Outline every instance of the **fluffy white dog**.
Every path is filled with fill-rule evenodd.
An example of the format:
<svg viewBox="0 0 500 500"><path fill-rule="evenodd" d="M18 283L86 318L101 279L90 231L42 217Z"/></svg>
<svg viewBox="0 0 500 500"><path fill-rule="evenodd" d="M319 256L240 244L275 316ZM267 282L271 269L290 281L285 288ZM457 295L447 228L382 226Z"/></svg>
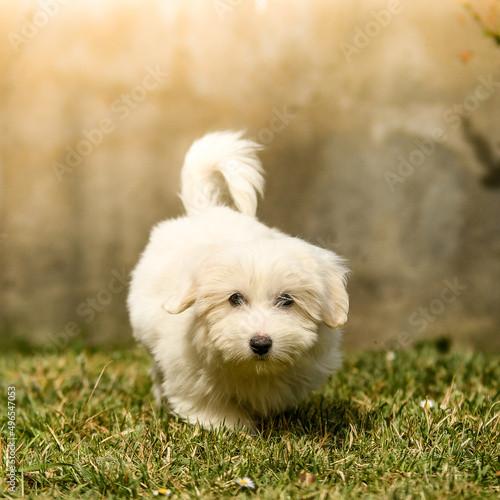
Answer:
<svg viewBox="0 0 500 500"><path fill-rule="evenodd" d="M182 171L181 197L188 216L162 222L153 229L149 242L133 274L128 303L134 335L151 354L154 360L153 372L154 392L158 400L166 398L170 411L190 422L209 427L222 425L252 428L255 420L293 407L340 366L339 331L317 328L322 321L333 330L344 324L347 318L348 300L345 285L347 270L342 259L334 253L268 227L256 220L257 194L263 192L262 168L255 152L261 148L257 143L242 138L242 132L214 132L196 141L187 153Z"/></svg>

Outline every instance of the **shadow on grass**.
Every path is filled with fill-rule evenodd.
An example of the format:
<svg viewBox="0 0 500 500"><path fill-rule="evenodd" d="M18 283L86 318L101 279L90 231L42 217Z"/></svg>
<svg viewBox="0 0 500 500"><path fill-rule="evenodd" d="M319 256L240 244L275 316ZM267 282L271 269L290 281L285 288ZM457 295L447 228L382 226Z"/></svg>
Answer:
<svg viewBox="0 0 500 500"><path fill-rule="evenodd" d="M379 413L362 409L359 405L347 400L329 400L321 395L311 398L308 403L304 403L294 410L287 411L273 418L262 421L259 427L260 433L265 434L274 433L291 435L298 438L303 436L318 437L325 439L331 439L335 441L344 441L352 431L356 436L372 428L374 420L380 417Z"/></svg>

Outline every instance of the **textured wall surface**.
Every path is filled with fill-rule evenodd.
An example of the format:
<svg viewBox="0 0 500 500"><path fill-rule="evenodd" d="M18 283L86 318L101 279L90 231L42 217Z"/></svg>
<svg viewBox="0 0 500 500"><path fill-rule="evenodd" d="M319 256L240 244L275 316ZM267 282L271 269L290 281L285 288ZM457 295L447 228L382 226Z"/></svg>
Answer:
<svg viewBox="0 0 500 500"><path fill-rule="evenodd" d="M39 342L46 353L75 341L98 343L131 340L124 302L128 278L154 222L182 213L177 193L182 158L193 140L210 130L243 128L267 146L261 155L267 174L267 190L258 212L264 222L339 252L351 261L351 312L344 340L349 349L407 347L424 337L446 335L459 344L500 349L500 48L484 29L498 29L498 1L472 2L480 21L457 0L430 1L380 0L159 1L65 1L15 2L0 0L2 12L0 23L0 321L3 329Z"/></svg>

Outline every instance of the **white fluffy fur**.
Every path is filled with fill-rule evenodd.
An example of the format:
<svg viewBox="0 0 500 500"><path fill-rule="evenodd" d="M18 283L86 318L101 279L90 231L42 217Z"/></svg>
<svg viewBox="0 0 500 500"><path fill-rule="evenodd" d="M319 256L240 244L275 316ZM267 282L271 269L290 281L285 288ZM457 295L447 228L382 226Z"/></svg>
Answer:
<svg viewBox="0 0 500 500"><path fill-rule="evenodd" d="M339 331L317 328L322 321L331 328L339 328L347 320L348 300L345 285L347 271L341 258L334 253L269 228L256 220L257 192L262 193L264 184L261 165L256 155L259 145L234 132L215 132L195 142L187 154L182 171L182 197L188 216L162 222L153 229L149 242L133 274L128 303L134 335L152 355L154 389L157 399L166 399L170 410L184 419L207 427L220 425L252 427L255 420L294 406L340 366ZM266 337L273 342L269 352L263 355L255 354L249 343L254 336ZM280 306L278 298L284 294L291 296L294 302L290 307ZM243 304L233 305L228 298L238 292L246 299ZM223 205L224 199L231 200L239 211Z"/></svg>

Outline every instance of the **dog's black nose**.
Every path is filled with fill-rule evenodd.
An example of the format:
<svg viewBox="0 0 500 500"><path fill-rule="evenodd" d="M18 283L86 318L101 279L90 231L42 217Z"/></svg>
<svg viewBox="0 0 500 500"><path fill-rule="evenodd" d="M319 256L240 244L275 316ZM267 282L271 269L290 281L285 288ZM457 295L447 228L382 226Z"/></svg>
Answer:
<svg viewBox="0 0 500 500"><path fill-rule="evenodd" d="M254 353L260 355L264 355L268 353L272 345L272 341L270 337L256 335L250 339L250 347Z"/></svg>

